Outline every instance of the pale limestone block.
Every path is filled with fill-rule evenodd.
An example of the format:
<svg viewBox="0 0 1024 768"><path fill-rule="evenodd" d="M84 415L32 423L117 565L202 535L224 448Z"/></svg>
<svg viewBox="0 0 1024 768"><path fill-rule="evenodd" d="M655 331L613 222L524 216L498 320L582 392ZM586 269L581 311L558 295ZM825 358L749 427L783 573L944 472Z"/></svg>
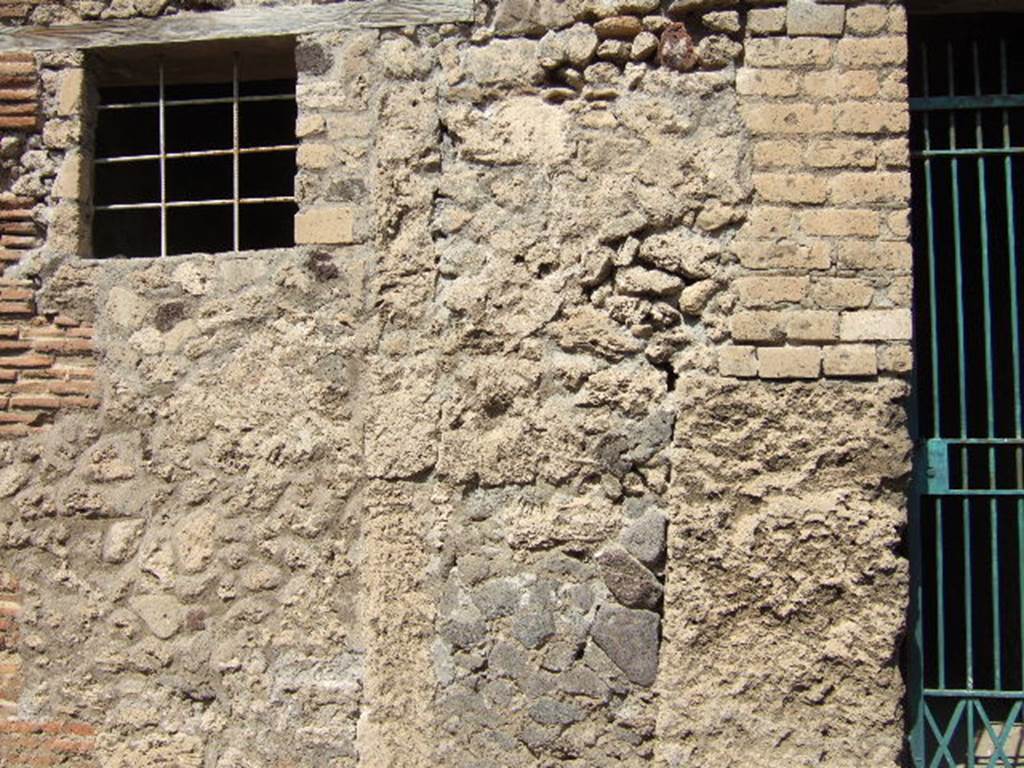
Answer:
<svg viewBox="0 0 1024 768"><path fill-rule="evenodd" d="M787 7L787 33L792 36L838 37L842 35L845 22L845 8L840 5L825 5L812 0L788 0Z"/></svg>
<svg viewBox="0 0 1024 768"><path fill-rule="evenodd" d="M878 369L878 363L875 348L870 345L849 344L825 348L824 353L823 365L824 375L831 377L856 377L877 375Z"/></svg>
<svg viewBox="0 0 1024 768"><path fill-rule="evenodd" d="M58 84L56 104L58 115L67 117L78 114L81 110L85 94L85 74L83 69L79 68L66 69L61 75Z"/></svg>
<svg viewBox="0 0 1024 768"><path fill-rule="evenodd" d="M838 331L838 313L829 311L817 310L802 310L789 313L786 324L786 334L789 339L799 341L831 341L836 339Z"/></svg>
<svg viewBox="0 0 1024 768"><path fill-rule="evenodd" d="M741 303L749 307L758 307L769 306L782 303L800 303L806 295L809 285L809 277L767 276L752 276L737 279L735 284Z"/></svg>
<svg viewBox="0 0 1024 768"><path fill-rule="evenodd" d="M315 208L300 212L295 218L295 240L297 244L343 244L353 242L354 213L350 206L332 206Z"/></svg>
<svg viewBox="0 0 1024 768"><path fill-rule="evenodd" d="M748 12L747 29L752 36L761 36L781 33L785 29L786 17L786 8L774 8L752 9Z"/></svg>
<svg viewBox="0 0 1024 768"><path fill-rule="evenodd" d="M719 373L723 376L746 378L756 377L758 372L757 349L752 346L731 346L722 348L719 352Z"/></svg>
<svg viewBox="0 0 1024 768"><path fill-rule="evenodd" d="M907 309L892 309L888 310L865 310L856 312L844 313L841 318L840 337L843 341L865 341L910 340L912 333L911 311Z"/></svg>
<svg viewBox="0 0 1024 768"><path fill-rule="evenodd" d="M821 348L816 346L802 347L790 347L767 347L758 349L759 373L762 378L773 379L814 379L820 375L822 354Z"/></svg>

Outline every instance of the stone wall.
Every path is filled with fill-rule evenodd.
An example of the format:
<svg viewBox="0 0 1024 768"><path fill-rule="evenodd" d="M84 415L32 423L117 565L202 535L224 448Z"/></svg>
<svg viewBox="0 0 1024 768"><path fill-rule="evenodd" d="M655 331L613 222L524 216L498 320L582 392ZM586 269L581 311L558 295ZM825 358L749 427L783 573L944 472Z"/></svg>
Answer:
<svg viewBox="0 0 1024 768"><path fill-rule="evenodd" d="M96 408L46 410L45 428L0 443L0 549L3 567L18 579L18 638L7 651L9 732L74 727L97 765L115 767L469 766L898 765L904 692L898 670L907 570L899 553L908 452L904 414L909 326L903 15L899 5L631 0L500 0L463 25L311 34L298 40L298 246L281 251L141 260L88 260L88 77L78 52L39 53L42 130L11 151L9 186L47 236L7 272L36 302L16 340L42 324L96 345L61 382L96 382ZM42 3L34 22L177 12L179 8ZM80 396L49 387L44 397Z"/></svg>

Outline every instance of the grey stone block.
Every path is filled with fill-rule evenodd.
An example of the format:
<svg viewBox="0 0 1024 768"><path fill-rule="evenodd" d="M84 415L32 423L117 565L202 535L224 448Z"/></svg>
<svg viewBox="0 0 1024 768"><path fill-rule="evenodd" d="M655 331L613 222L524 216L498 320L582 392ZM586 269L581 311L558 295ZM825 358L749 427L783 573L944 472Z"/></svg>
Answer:
<svg viewBox="0 0 1024 768"><path fill-rule="evenodd" d="M661 598L663 590L655 575L623 548L617 545L612 545L598 554L597 559L601 567L604 580L609 589L619 602L630 607L654 608Z"/></svg>
<svg viewBox="0 0 1024 768"><path fill-rule="evenodd" d="M649 568L656 567L663 557L666 544L666 532L667 520L661 512L651 511L644 514L625 528L620 536L620 540L624 548L634 557Z"/></svg>
<svg viewBox="0 0 1024 768"><path fill-rule="evenodd" d="M599 611L592 633L595 642L632 683L643 686L653 685L657 673L660 638L659 634L660 616L652 611L606 606Z"/></svg>

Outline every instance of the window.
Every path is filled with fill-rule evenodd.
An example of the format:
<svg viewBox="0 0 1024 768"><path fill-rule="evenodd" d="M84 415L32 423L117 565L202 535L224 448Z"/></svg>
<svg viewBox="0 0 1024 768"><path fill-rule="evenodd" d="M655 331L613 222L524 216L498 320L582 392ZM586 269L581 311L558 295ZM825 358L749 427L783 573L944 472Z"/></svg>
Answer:
<svg viewBox="0 0 1024 768"><path fill-rule="evenodd" d="M296 149L296 84L293 41L267 40L239 44L209 43L113 50L96 53L91 64L98 92L95 125L92 246L93 257L148 257L201 252L221 253L294 245Z"/></svg>

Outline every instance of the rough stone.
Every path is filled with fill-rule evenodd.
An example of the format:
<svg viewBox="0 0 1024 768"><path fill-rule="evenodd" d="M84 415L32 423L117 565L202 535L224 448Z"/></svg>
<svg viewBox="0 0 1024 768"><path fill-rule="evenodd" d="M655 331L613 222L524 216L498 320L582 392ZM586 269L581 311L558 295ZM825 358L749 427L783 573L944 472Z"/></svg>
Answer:
<svg viewBox="0 0 1024 768"><path fill-rule="evenodd" d="M701 40L697 48L697 57L701 67L707 69L719 69L727 66L740 56L742 52L742 45L722 35L709 35Z"/></svg>
<svg viewBox="0 0 1024 768"><path fill-rule="evenodd" d="M596 53L599 42L598 37L591 26L584 24L577 24L562 33L566 58L571 65L577 68L584 68L590 63Z"/></svg>
<svg viewBox="0 0 1024 768"><path fill-rule="evenodd" d="M536 722L547 725L569 725L582 719L583 713L576 706L547 697L543 697L530 707L529 712L530 718Z"/></svg>
<svg viewBox="0 0 1024 768"><path fill-rule="evenodd" d="M618 546L612 546L598 553L597 559L601 567L604 580L609 589L618 601L627 607L640 608L655 608L660 600L662 592L661 586L652 572L624 549Z"/></svg>
<svg viewBox="0 0 1024 768"><path fill-rule="evenodd" d="M659 631L660 620L658 614L652 611L606 606L599 610L593 629L593 639L615 665L635 684L647 687L652 685L656 679L658 668Z"/></svg>
<svg viewBox="0 0 1024 768"><path fill-rule="evenodd" d="M633 15L642 15L654 12L661 6L659 0L583 0L582 10L584 14L601 19L614 16Z"/></svg>
<svg viewBox="0 0 1024 768"><path fill-rule="evenodd" d="M638 62L647 61L658 51L659 45L659 40L657 36L651 32L645 31L638 34L634 39L632 43L630 55L632 60Z"/></svg>
<svg viewBox="0 0 1024 768"><path fill-rule="evenodd" d="M682 280L676 276L659 270L649 269L642 267L630 267L618 270L615 279L616 287L624 293L641 295L648 294L659 296L664 296L679 292L683 286Z"/></svg>
<svg viewBox="0 0 1024 768"><path fill-rule="evenodd" d="M660 63L664 66L680 72L687 72L696 66L698 59L697 49L685 26L679 22L675 22L665 27L661 34L658 55Z"/></svg>
<svg viewBox="0 0 1024 768"><path fill-rule="evenodd" d="M634 16L617 16L602 19L594 24L594 30L600 40L610 39L633 40L642 30L641 20Z"/></svg>
<svg viewBox="0 0 1024 768"><path fill-rule="evenodd" d="M661 563L665 553L666 531L667 520L663 513L656 511L646 513L626 526L620 536L620 540L626 551L646 566L653 569Z"/></svg>
<svg viewBox="0 0 1024 768"><path fill-rule="evenodd" d="M733 34L738 33L741 29L739 14L735 11L716 11L707 13L702 16L702 23L709 29L713 31L729 34Z"/></svg>
<svg viewBox="0 0 1024 768"><path fill-rule="evenodd" d="M550 611L537 607L522 610L516 613L513 620L512 633L520 643L527 648L533 649L541 647L555 632L554 621Z"/></svg>
<svg viewBox="0 0 1024 768"><path fill-rule="evenodd" d="M143 521L131 520L113 522L108 530L104 541L102 555L104 561L111 563L121 563L128 559L134 551L139 537L143 529Z"/></svg>
<svg viewBox="0 0 1024 768"><path fill-rule="evenodd" d="M162 640L166 640L178 633L184 623L184 610L182 605L174 596L157 594L139 596L130 600L129 604L133 610L146 625L152 634Z"/></svg>
<svg viewBox="0 0 1024 768"><path fill-rule="evenodd" d="M623 40L610 39L600 43L597 52L598 59L620 63L629 60L631 53L631 44Z"/></svg>
<svg viewBox="0 0 1024 768"><path fill-rule="evenodd" d="M500 0L495 8L494 17L494 32L500 36L530 35L567 26L574 22L570 4L561 0Z"/></svg>

